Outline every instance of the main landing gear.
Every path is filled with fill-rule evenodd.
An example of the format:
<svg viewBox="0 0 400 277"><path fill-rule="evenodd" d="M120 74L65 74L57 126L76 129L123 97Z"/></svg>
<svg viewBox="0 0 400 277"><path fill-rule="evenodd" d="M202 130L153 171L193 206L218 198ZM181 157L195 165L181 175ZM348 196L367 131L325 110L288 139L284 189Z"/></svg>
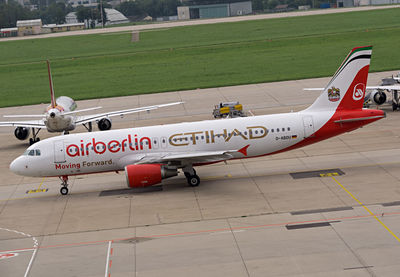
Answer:
<svg viewBox="0 0 400 277"><path fill-rule="evenodd" d="M199 177L196 173L195 168L194 170L191 166L190 168L184 168L183 170L189 186L194 187L199 186L200 182L200 178Z"/></svg>
<svg viewBox="0 0 400 277"><path fill-rule="evenodd" d="M35 128L32 128L32 135L33 137L29 139L29 144L32 145L35 143L40 141L40 138L38 137L37 136L41 129L42 128L38 128L36 132Z"/></svg>
<svg viewBox="0 0 400 277"><path fill-rule="evenodd" d="M62 182L61 184L62 186L60 190L60 193L63 195L67 195L69 191L68 188L68 176L61 176L59 177Z"/></svg>
<svg viewBox="0 0 400 277"><path fill-rule="evenodd" d="M392 110L395 111L398 109L400 109L400 102L399 95L397 90L393 90L392 93Z"/></svg>

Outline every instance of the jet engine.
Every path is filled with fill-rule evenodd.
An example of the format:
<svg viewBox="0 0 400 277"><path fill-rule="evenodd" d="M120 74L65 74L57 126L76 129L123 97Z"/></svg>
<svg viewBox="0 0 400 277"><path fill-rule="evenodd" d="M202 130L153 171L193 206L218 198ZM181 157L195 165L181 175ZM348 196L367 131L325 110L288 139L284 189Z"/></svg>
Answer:
<svg viewBox="0 0 400 277"><path fill-rule="evenodd" d="M30 133L30 129L29 128L21 127L17 127L14 132L15 137L20 140L24 140L27 139Z"/></svg>
<svg viewBox="0 0 400 277"><path fill-rule="evenodd" d="M151 186L156 184L161 183L161 180L167 178L175 176L178 174L177 169L169 169L164 166L160 164L141 164L137 165L129 165L125 167L125 173L128 187L133 188L144 187Z"/></svg>
<svg viewBox="0 0 400 277"><path fill-rule="evenodd" d="M103 131L108 130L110 130L112 125L111 119L110 119L107 117L103 118L98 121L98 126L99 130Z"/></svg>
<svg viewBox="0 0 400 277"><path fill-rule="evenodd" d="M381 105L385 103L387 98L386 93L380 90L374 90L370 93L370 97L369 97L372 102L373 103L377 105Z"/></svg>

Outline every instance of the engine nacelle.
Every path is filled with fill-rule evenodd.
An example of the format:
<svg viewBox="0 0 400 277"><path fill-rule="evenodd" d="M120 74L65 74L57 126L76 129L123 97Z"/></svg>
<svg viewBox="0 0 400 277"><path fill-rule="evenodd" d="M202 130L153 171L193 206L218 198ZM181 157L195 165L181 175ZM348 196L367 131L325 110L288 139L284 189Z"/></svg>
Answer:
<svg viewBox="0 0 400 277"><path fill-rule="evenodd" d="M377 105L381 105L385 103L387 99L386 93L380 90L375 90L370 93L370 99L373 103Z"/></svg>
<svg viewBox="0 0 400 277"><path fill-rule="evenodd" d="M106 117L101 119L98 122L98 126L99 130L103 131L108 130L110 130L112 126L112 124L111 119L110 119Z"/></svg>
<svg viewBox="0 0 400 277"><path fill-rule="evenodd" d="M30 133L30 129L29 128L21 127L17 127L14 132L15 137L20 140L24 140L28 138Z"/></svg>
<svg viewBox="0 0 400 277"><path fill-rule="evenodd" d="M141 164L137 165L129 165L125 167L125 173L127 182L127 186L131 188L145 187L150 186L161 183L161 180L167 178L175 176L178 174L177 169L169 169L165 167L160 164Z"/></svg>

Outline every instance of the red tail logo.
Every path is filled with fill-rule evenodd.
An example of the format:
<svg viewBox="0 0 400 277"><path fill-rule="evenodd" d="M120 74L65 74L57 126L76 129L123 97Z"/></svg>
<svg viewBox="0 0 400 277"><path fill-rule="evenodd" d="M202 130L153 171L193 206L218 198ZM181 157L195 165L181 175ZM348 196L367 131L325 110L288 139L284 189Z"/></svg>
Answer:
<svg viewBox="0 0 400 277"><path fill-rule="evenodd" d="M353 99L356 101L360 100L364 98L363 95L364 97L365 85L362 83L357 84L354 88L353 95Z"/></svg>

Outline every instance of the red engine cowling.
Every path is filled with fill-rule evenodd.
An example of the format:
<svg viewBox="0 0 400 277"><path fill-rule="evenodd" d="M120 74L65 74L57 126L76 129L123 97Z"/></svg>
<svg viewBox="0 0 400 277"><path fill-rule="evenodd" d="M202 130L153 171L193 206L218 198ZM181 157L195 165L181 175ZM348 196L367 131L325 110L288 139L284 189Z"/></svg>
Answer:
<svg viewBox="0 0 400 277"><path fill-rule="evenodd" d="M139 165L129 165L125 167L125 173L128 187L132 188L143 187L151 186L156 184L161 183L161 180L167 178L177 175L177 169L168 169L164 167L160 164L141 164Z"/></svg>

